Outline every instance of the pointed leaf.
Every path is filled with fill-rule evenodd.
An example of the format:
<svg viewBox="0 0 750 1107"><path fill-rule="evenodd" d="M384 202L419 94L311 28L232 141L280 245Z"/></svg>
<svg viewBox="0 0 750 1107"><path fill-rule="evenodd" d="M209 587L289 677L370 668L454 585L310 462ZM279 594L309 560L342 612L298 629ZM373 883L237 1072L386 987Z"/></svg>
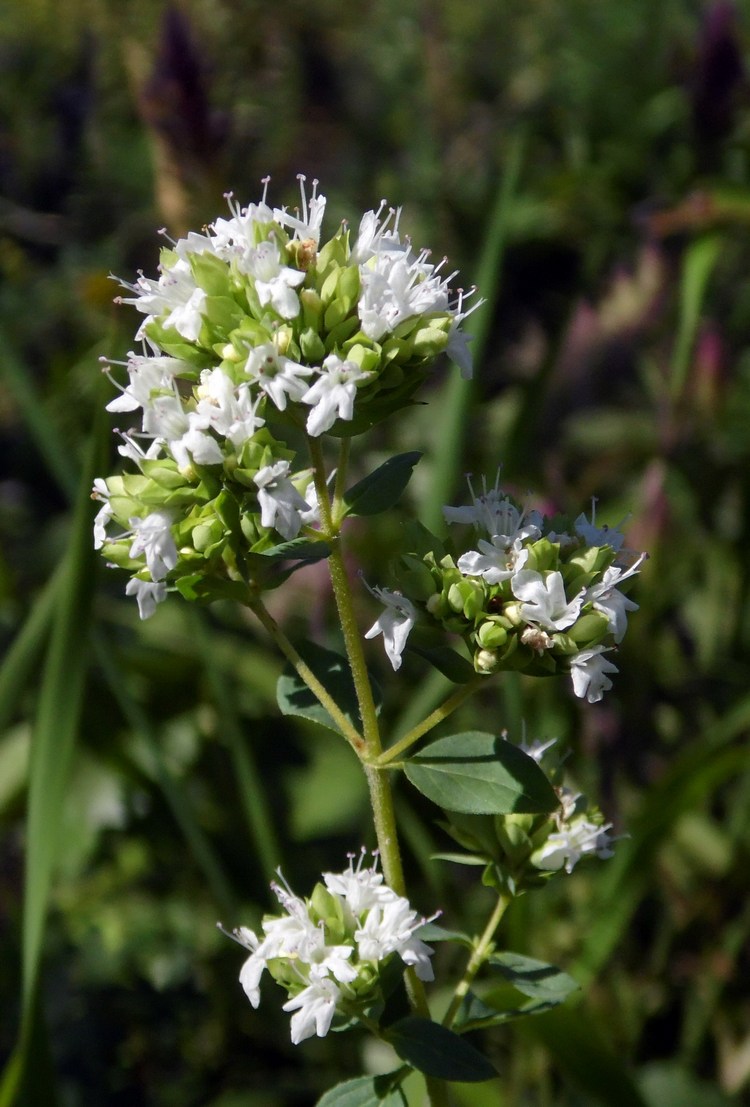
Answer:
<svg viewBox="0 0 750 1107"><path fill-rule="evenodd" d="M462 1032L488 1028L526 1017L545 1013L555 1005L542 1000L527 1000L523 1002L513 1002L511 988L493 991L480 999L476 994L469 992L464 999L457 1015L454 1025Z"/></svg>
<svg viewBox="0 0 750 1107"><path fill-rule="evenodd" d="M388 1029L386 1037L401 1058L427 1075L440 1079L457 1082L480 1082L495 1078L498 1074L490 1061L469 1043L449 1029L427 1019L411 1016L398 1021Z"/></svg>
<svg viewBox="0 0 750 1107"><path fill-rule="evenodd" d="M429 662L439 672L454 684L466 684L476 676L475 671L472 664L464 657L449 647L424 648L410 642L408 647L410 652L415 653Z"/></svg>
<svg viewBox="0 0 750 1107"><path fill-rule="evenodd" d="M526 996L543 999L554 1004L561 1003L573 992L579 989L577 982L565 972L549 964L512 952L502 952L491 955L488 962L519 991Z"/></svg>
<svg viewBox="0 0 750 1107"><path fill-rule="evenodd" d="M316 1107L401 1107L406 1102L398 1084L403 1071L377 1076L364 1076L343 1082L326 1092L317 1102Z"/></svg>
<svg viewBox="0 0 750 1107"><path fill-rule="evenodd" d="M312 643L306 643L298 647L299 654L356 729L361 725L353 679L347 659L341 655ZM340 729L323 706L291 666L287 665L279 678L277 686L277 702L283 714L300 716L318 723L337 733L341 733ZM379 709L382 700L382 693L371 677L376 705Z"/></svg>
<svg viewBox="0 0 750 1107"><path fill-rule="evenodd" d="M317 561L330 555L330 547L323 541L311 540L302 536L283 542L253 555L269 560L294 560Z"/></svg>
<svg viewBox="0 0 750 1107"><path fill-rule="evenodd" d="M461 932L448 930L433 923L428 922L419 927L415 933L423 941L430 943L445 941L456 941L468 947L472 947L473 943L472 938L467 934Z"/></svg>
<svg viewBox="0 0 750 1107"><path fill-rule="evenodd" d="M549 781L537 763L520 749L505 740L484 732L470 731L438 739L425 747L405 763L404 770L411 783L422 793L446 810L475 814L541 813L551 811L558 806L558 799Z"/></svg>
<svg viewBox="0 0 750 1107"><path fill-rule="evenodd" d="M559 1001L550 1001L542 999L528 999L524 1001L519 998L517 990L506 984L485 994L481 997L470 991L464 998L454 1023L455 1027L463 1033L477 1029L485 1029L530 1016L541 1015L558 1005Z"/></svg>
<svg viewBox="0 0 750 1107"><path fill-rule="evenodd" d="M397 502L409 482L412 472L422 455L418 452L410 452L391 458L372 473L356 484L345 493L344 498L348 514L364 516L377 514L386 510Z"/></svg>

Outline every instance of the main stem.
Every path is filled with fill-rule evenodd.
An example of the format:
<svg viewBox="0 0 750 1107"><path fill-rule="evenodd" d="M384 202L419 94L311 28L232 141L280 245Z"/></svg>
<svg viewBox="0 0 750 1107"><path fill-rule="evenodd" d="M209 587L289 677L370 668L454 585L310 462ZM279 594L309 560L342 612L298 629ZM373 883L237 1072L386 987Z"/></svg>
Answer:
<svg viewBox="0 0 750 1107"><path fill-rule="evenodd" d="M308 441L313 467L313 477L319 502L322 531L331 548L328 564L336 604L358 704L365 749L359 753L368 783L374 823L384 877L388 885L399 895L405 896L405 882L398 838L392 791L388 774L371 763L382 753L382 743L376 709L343 553L340 533L341 523L339 515L344 476L343 470L346 456L342 449L336 485L336 518L328 492L323 454L318 440L310 437ZM424 986L411 968L405 973L408 998L413 1010L423 1018L430 1017ZM429 1101L432 1107L449 1107L447 1089L442 1081L425 1076Z"/></svg>

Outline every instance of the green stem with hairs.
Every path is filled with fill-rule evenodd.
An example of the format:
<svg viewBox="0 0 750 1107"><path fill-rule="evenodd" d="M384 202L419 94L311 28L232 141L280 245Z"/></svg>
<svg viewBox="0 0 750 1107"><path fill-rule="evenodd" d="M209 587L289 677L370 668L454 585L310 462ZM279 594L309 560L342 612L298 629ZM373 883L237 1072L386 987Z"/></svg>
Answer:
<svg viewBox="0 0 750 1107"><path fill-rule="evenodd" d="M473 694L485 678L478 676L458 689L437 708L398 741L381 753L376 762L376 766L381 768L389 765L423 736L445 719Z"/></svg>
<svg viewBox="0 0 750 1107"><path fill-rule="evenodd" d="M493 911L481 936L476 942L464 973L455 990L453 997L443 1020L443 1024L447 1029L451 1027L462 1002L478 972L492 951L494 935L505 912L511 901L511 897L506 895L500 895Z"/></svg>
<svg viewBox="0 0 750 1107"><path fill-rule="evenodd" d="M321 704L326 709L349 743L361 758L365 743L362 736L343 713L334 699L315 675L283 632L266 608L258 595L253 595L248 601L248 605L291 664L301 679L313 693Z"/></svg>
<svg viewBox="0 0 750 1107"><path fill-rule="evenodd" d="M378 846L385 880L398 895L404 896L406 890L391 787L388 774L373 764L383 751L372 687L367 669L362 639L356 618L352 594L344 560L340 534L342 518L341 506L345 476L346 456L342 447L335 491L335 511L328 492L323 454L319 441L311 436L308 441L313 468L313 477L319 501L322 534L331 547L328 565L347 656L353 680L362 725L363 743L356 749L364 768L368 784ZM411 967L405 974L407 993L412 1008L419 1016L429 1019L430 1013L423 984ZM432 1107L448 1107L447 1089L443 1082L425 1076L429 1101Z"/></svg>

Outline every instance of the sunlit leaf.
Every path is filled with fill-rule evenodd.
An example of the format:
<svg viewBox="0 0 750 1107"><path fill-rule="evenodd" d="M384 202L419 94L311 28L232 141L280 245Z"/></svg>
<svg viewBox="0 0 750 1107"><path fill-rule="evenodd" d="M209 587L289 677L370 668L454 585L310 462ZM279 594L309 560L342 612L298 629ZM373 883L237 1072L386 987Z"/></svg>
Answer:
<svg viewBox="0 0 750 1107"><path fill-rule="evenodd" d="M470 731L439 739L429 744L407 762L404 770L411 783L431 800L447 810L475 814L531 813L552 811L559 803L551 785L537 763L521 750L504 739L480 731Z"/></svg>

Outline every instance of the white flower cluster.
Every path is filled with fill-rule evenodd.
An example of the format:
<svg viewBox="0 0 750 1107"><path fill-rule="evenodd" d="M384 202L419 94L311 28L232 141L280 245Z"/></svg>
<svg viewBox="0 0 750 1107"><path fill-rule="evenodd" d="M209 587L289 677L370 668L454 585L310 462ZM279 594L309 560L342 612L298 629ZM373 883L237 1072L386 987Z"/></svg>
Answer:
<svg viewBox="0 0 750 1107"><path fill-rule="evenodd" d="M455 273L443 276L444 262L432 265L427 251L415 252L398 231L400 211L381 206L364 214L352 244L345 223L328 242L320 242L326 201L315 180L309 193L300 176L301 207L293 211L267 203L267 179L261 201L241 208L229 195L230 214L162 249L158 278L139 275L135 283L121 282L130 294L121 298L145 316L135 336L143 346L123 363L128 383L116 384L108 360L105 369L121 393L106 406L113 413L140 413L140 425L121 434L120 454L135 463L146 480L98 479L92 495L104 503L95 521L95 542L113 562L137 571L127 590L137 596L142 615L150 614L182 572L196 574L195 558L185 569L183 550L192 550L196 528L199 544L223 527L225 544L233 547L229 573L239 573L237 552L243 543L254 550L265 537L258 528L274 529L287 542L316 520L316 502L308 470L298 470L293 453L277 437L280 427L291 424L315 438L327 432L353 436L409 402L437 356L444 351L470 376L471 360L460 323L480 304L465 305L472 294L450 288ZM159 546L180 551L174 558L156 559L148 554ZM229 536L229 503L240 505L233 535ZM127 556L114 547L133 537ZM212 540L212 572L218 565L217 543ZM111 520L121 527L116 537L106 531Z"/></svg>
<svg viewBox="0 0 750 1107"><path fill-rule="evenodd" d="M313 1035L325 1037L337 1012L350 1019L370 1006L379 996L379 969L395 954L424 981L432 980L431 949L416 934L426 920L419 917L406 900L387 886L376 866L364 867L364 850L355 868L353 857L344 873L323 873L324 885L318 885L307 902L284 887L272 885L284 913L264 918L262 939L249 929L241 926L230 935L252 952L241 969L240 981L253 1007L260 1006L259 982L265 969L288 990L290 998L282 1009L291 1013L291 1040L296 1044Z"/></svg>
<svg viewBox="0 0 750 1107"><path fill-rule="evenodd" d="M464 309L465 294L451 291L450 283L455 274L441 275L443 264L431 265L428 250L416 254L398 232L400 210L381 207L362 216L358 235L342 267L354 270L351 280L358 289L354 305L360 331L337 336L341 341L315 343L309 318L319 306L308 274L315 269L326 202L315 181L309 198L301 176L301 213L270 207L266 201L267 181L262 201L242 209L230 199L231 219L218 219L201 234L192 233L165 251L157 280L140 275L135 283L122 282L134 295L122 298L147 316L135 336L151 346L152 355L128 357L129 386L108 408L113 411L144 409L142 434L170 452L182 467L190 456L200 464L220 464L223 455L215 438L227 437L235 447L264 423L257 406L265 396L282 412L290 402L308 406L306 432L316 437L331 428L336 419L352 420L357 389L377 376L382 344L402 326L421 318L442 324L444 341L437 330L431 337L470 375L471 359L459 326L472 309ZM195 358L188 365L159 351L159 338L169 332L207 351L206 366L200 370L195 399L186 404L176 382L181 376L195 376ZM247 314L258 326L233 328L232 306L245 299ZM229 341L214 369L216 341L212 330L226 330ZM218 325L222 306L230 321L229 328ZM331 313L332 322L347 308ZM230 304L216 305L218 297Z"/></svg>
<svg viewBox="0 0 750 1107"><path fill-rule="evenodd" d="M618 671L609 657L626 633L628 614L639 606L619 589L624 582L638 572L646 554L635 556L623 549L624 537L618 528L598 527L581 514L568 531L552 531L541 512L521 508L496 485L477 496L469 481L473 502L468 506L443 508L447 522L472 525L477 535L476 547L458 556L431 554L424 558L433 576L425 606L428 614L467 639L473 652L477 672L493 672L505 666L543 674L565 669L570 672L575 694L594 704L613 686L609 675ZM383 633L386 651L394 669L399 667L406 640L417 619L417 608L408 596L383 588L376 592L387 608L366 636Z"/></svg>

